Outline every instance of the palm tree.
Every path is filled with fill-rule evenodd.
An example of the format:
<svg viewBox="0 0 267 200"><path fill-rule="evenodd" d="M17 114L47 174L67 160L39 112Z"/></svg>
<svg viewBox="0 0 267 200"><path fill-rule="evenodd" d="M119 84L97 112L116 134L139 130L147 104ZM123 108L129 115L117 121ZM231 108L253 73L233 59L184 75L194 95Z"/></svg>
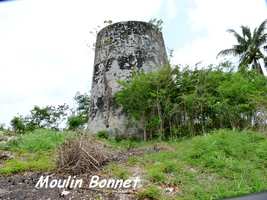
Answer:
<svg viewBox="0 0 267 200"><path fill-rule="evenodd" d="M252 65L252 69L256 69L259 73L263 74L263 71L259 62L260 59L266 59L263 54L261 50L263 46L267 41L267 33L265 33L265 29L267 24L267 19L261 23L260 26L254 29L253 34L248 26L241 26L242 34L237 33L235 30L231 29L228 30L228 32L233 34L237 41L237 44L232 46L232 48L223 50L219 52L217 56L224 56L228 55L239 56L240 61L239 68L246 66Z"/></svg>

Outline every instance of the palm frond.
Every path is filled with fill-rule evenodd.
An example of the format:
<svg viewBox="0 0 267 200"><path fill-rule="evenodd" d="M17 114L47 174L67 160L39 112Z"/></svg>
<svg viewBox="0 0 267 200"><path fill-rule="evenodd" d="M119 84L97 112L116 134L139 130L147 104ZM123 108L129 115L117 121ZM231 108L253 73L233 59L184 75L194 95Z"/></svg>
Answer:
<svg viewBox="0 0 267 200"><path fill-rule="evenodd" d="M217 58L221 56L225 56L230 55L236 56L238 54L236 50L237 49L232 48L230 49L226 49L221 51L217 54Z"/></svg>
<svg viewBox="0 0 267 200"><path fill-rule="evenodd" d="M265 29L267 24L267 19L263 21L257 29L256 35L257 34L259 36L263 34L264 34Z"/></svg>
<svg viewBox="0 0 267 200"><path fill-rule="evenodd" d="M249 43L244 43L246 44L241 44L233 45L232 49L233 49L237 52L235 53L239 55L244 53L248 50L249 46Z"/></svg>
<svg viewBox="0 0 267 200"><path fill-rule="evenodd" d="M267 43L267 33L263 34L259 39L258 37L257 44L255 44L259 47L260 47L266 43Z"/></svg>
<svg viewBox="0 0 267 200"><path fill-rule="evenodd" d="M235 37L239 43L245 43L246 42L245 38L244 38L234 30L232 29L228 29L227 32L232 33Z"/></svg>
<svg viewBox="0 0 267 200"><path fill-rule="evenodd" d="M247 26L241 26L242 34L243 32L243 37L247 36L249 41L250 40L251 40L252 37L250 28Z"/></svg>

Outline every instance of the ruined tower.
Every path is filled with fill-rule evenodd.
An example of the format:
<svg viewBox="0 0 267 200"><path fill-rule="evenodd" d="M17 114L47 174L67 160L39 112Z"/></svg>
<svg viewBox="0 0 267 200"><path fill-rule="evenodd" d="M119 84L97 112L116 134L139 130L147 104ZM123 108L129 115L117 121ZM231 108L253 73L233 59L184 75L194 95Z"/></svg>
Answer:
<svg viewBox="0 0 267 200"><path fill-rule="evenodd" d="M127 118L123 112L122 109L115 105L114 100L114 94L121 88L117 81L120 80L126 80L130 78L134 69L137 70L142 70L145 72L149 72L157 70L167 64L167 56L162 34L157 27L149 23L136 21L129 21L125 22L121 22L110 25L102 29L97 36L95 54L94 69L91 93L91 104L89 116L88 129L92 134L102 130L106 130L111 134L136 134L138 129L133 129L127 125Z"/></svg>

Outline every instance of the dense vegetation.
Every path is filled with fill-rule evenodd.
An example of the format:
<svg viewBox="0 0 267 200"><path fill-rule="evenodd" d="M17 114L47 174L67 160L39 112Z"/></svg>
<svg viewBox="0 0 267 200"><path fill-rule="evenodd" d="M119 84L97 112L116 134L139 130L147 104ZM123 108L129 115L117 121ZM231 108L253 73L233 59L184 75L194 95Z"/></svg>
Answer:
<svg viewBox="0 0 267 200"><path fill-rule="evenodd" d="M242 71L234 72L229 69L229 64L215 67L210 67L206 69L196 69L192 70L188 68L180 69L178 67L172 68L168 66L157 72L145 73L135 73L133 77L130 81L121 82L122 90L117 93L116 100L123 108L130 118L132 123L141 124L144 131L144 139L156 137L164 138L182 136L190 136L221 128L240 129L253 128L262 130L266 128L267 110L267 78L255 71Z"/></svg>

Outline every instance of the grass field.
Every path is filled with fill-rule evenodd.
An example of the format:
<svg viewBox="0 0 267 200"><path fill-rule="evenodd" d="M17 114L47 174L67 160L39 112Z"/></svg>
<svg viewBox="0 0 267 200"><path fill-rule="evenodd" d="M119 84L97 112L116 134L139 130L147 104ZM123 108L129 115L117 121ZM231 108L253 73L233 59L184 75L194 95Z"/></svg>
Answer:
<svg viewBox="0 0 267 200"><path fill-rule="evenodd" d="M48 130L44 130L40 129L20 136L15 140L10 141L7 145L0 147L0 149L10 151L14 154L14 158L6 161L0 169L0 174L4 174L8 175L14 173L26 171L49 171L54 169L55 165L55 152L57 147L64 142L65 139L73 136L73 132L67 132L61 133L56 131Z"/></svg>
<svg viewBox="0 0 267 200"><path fill-rule="evenodd" d="M153 199L179 199L184 200L201 199L217 199L261 191L267 189L267 173L266 169L267 163L267 142L266 137L261 134L250 132L239 132L224 130L220 130L204 136L199 136L189 139L162 143L161 145L167 146L169 150L160 152L147 154L143 156L138 156L130 157L126 166L117 166L116 172L121 168L125 170L128 166L129 170L135 166L143 170L144 177L147 181L145 188L138 193L141 199L146 197ZM163 190L169 187L173 188L177 192L172 194L166 194Z"/></svg>

